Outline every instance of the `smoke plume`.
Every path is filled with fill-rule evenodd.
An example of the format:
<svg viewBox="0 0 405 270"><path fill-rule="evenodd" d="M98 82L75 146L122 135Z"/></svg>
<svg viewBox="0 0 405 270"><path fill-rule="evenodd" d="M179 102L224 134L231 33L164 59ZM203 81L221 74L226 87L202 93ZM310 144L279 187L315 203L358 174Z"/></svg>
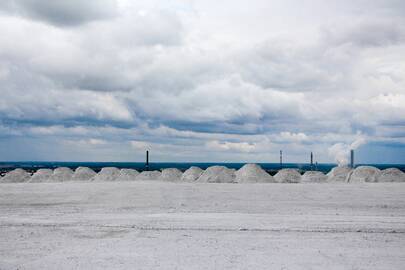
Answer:
<svg viewBox="0 0 405 270"><path fill-rule="evenodd" d="M349 161L350 150L352 149L354 150L366 143L366 141L364 137L360 137L350 144L344 143L337 143L332 146L328 149L329 155L333 157L335 162L340 166L348 165Z"/></svg>

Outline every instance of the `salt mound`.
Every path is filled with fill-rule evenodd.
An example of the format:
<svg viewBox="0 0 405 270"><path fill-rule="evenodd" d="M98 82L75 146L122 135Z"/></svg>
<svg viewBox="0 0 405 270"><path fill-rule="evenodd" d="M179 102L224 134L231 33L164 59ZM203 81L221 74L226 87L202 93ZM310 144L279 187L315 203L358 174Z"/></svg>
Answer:
<svg viewBox="0 0 405 270"><path fill-rule="evenodd" d="M299 183L301 179L301 176L299 172L295 169L281 169L274 177L277 183Z"/></svg>
<svg viewBox="0 0 405 270"><path fill-rule="evenodd" d="M166 168L168 169L163 169L160 178L160 180L171 182L178 182L180 181L182 176L182 172L179 170L175 168Z"/></svg>
<svg viewBox="0 0 405 270"><path fill-rule="evenodd" d="M199 182L206 183L235 183L236 174L234 169L229 169L223 166L212 166L208 168L207 168L197 181Z"/></svg>
<svg viewBox="0 0 405 270"><path fill-rule="evenodd" d="M161 172L159 171L142 171L136 178L136 180L142 180L140 181L147 180L159 180L160 176L161 176Z"/></svg>
<svg viewBox="0 0 405 270"><path fill-rule="evenodd" d="M198 167L193 166L188 169L182 174L181 181L186 182L193 182L195 181L202 175L203 171L202 169Z"/></svg>
<svg viewBox="0 0 405 270"><path fill-rule="evenodd" d="M245 164L244 166L239 169L236 173L236 182L239 183L268 183L275 182L274 178L264 170L259 165L255 164Z"/></svg>
<svg viewBox="0 0 405 270"><path fill-rule="evenodd" d="M59 167L54 170L52 177L52 181L55 182L59 182L70 181L73 175L73 171L69 168L65 167Z"/></svg>
<svg viewBox="0 0 405 270"><path fill-rule="evenodd" d="M29 181L31 183L47 182L51 182L52 181L53 171L50 169L39 169L34 173Z"/></svg>
<svg viewBox="0 0 405 270"><path fill-rule="evenodd" d="M17 183L26 182L30 180L31 176L29 173L24 170L20 168L18 168L14 170L7 173L6 174L5 176L1 178L1 182L4 183Z"/></svg>
<svg viewBox="0 0 405 270"><path fill-rule="evenodd" d="M326 182L327 178L327 177L324 173L317 171L307 171L302 175L301 180L301 182L304 183L322 183Z"/></svg>
<svg viewBox="0 0 405 270"><path fill-rule="evenodd" d="M370 166L359 166L354 170L349 179L349 182L353 183L366 182L377 182L377 177L380 173L380 170L374 167Z"/></svg>
<svg viewBox="0 0 405 270"><path fill-rule="evenodd" d="M77 167L71 179L73 181L91 181L96 176L96 172L91 169L87 167Z"/></svg>
<svg viewBox="0 0 405 270"><path fill-rule="evenodd" d="M137 170L131 169L121 169L120 171L120 175L119 175L117 180L120 181L134 181L137 176L138 176L139 172Z"/></svg>
<svg viewBox="0 0 405 270"><path fill-rule="evenodd" d="M377 178L377 182L405 182L405 173L404 173L400 170L396 168L387 168L389 169L382 170L378 176Z"/></svg>
<svg viewBox="0 0 405 270"><path fill-rule="evenodd" d="M328 179L326 180L329 182L348 182L348 180L352 172L352 170L350 167L344 166L336 166L338 167L334 167L327 175Z"/></svg>
<svg viewBox="0 0 405 270"><path fill-rule="evenodd" d="M118 168L114 167L103 167L100 172L94 177L94 181L116 181L120 174L120 170Z"/></svg>

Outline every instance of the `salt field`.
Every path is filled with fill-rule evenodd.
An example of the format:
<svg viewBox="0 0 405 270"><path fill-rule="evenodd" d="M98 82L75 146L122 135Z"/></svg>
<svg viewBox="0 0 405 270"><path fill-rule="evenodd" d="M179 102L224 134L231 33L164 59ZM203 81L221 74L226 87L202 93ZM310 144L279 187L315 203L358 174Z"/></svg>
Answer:
<svg viewBox="0 0 405 270"><path fill-rule="evenodd" d="M405 47L405 1L392 0L376 1L332 0L328 1L272 0L229 1L183 0L130 1L126 0L2 0L0 8L0 270L129 269L200 270L405 270L405 83Z"/></svg>
<svg viewBox="0 0 405 270"><path fill-rule="evenodd" d="M149 269L304 269L403 269L405 262L405 183L322 183L289 184L283 183L227 184L195 183L176 183L160 181L72 182L50 183L3 183L0 187L0 269Z"/></svg>
<svg viewBox="0 0 405 270"><path fill-rule="evenodd" d="M213 166L206 169L192 167L183 172L175 168L139 172L132 169L105 167L97 173L86 167L79 167L74 171L68 168L40 169L31 175L22 169L12 170L0 179L0 269L127 269L135 266L139 269L302 269L303 264L308 269L402 269L405 261L405 173L395 168L382 170L368 166L333 168L327 175L318 171L307 171L301 175L297 169L282 169L272 176L256 164L247 164L236 170L221 166Z"/></svg>

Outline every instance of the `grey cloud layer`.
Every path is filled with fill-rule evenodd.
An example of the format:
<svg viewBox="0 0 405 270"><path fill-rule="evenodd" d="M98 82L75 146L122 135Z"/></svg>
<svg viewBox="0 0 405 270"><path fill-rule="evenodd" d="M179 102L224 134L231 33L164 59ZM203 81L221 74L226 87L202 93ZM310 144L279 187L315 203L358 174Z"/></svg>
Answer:
<svg viewBox="0 0 405 270"><path fill-rule="evenodd" d="M27 0L4 0L0 5L0 7L7 12L39 20L59 26L74 26L95 20L108 18L114 16L117 8L117 4L115 0L89 0L83 1L79 0L59 1Z"/></svg>
<svg viewBox="0 0 405 270"><path fill-rule="evenodd" d="M398 2L376 2L370 8L370 14L351 14L347 9L356 9L361 2L340 4L347 17L336 16L325 24L311 22L307 26L312 34L303 39L298 30L287 29L288 35L274 33L281 30L269 27L269 33L252 34L247 44L242 34L213 21L206 21L208 17L197 2L188 9L168 5L158 9L150 4L132 5L125 1L115 3L108 1L55 1L4 1L0 25L2 35L0 45L0 128L4 138L20 136L63 142L60 149L72 148L72 142L88 143L88 151L95 154L101 142L106 152L126 152L129 145L136 151L149 145L161 151L161 158L170 157L165 151L176 149L187 158L193 155L191 149L204 153L206 158L214 156L218 159L243 159L258 155L259 159L265 157L265 152L275 151L281 147L286 148L299 159L310 147L317 150L325 161L334 159L327 155L327 149L338 142L349 144L359 136L372 142L404 144L405 62L398 56L405 54L404 25L403 12L394 9ZM258 5L270 6L277 3L258 1ZM232 27L243 29L242 22ZM381 12L381 5L391 12ZM223 42L227 34L230 42Z"/></svg>

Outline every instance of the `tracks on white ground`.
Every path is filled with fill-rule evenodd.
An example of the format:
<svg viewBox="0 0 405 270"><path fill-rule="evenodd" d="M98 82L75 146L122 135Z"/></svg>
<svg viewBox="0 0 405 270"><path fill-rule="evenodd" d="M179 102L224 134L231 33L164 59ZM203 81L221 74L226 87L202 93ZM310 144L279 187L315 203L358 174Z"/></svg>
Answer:
<svg viewBox="0 0 405 270"><path fill-rule="evenodd" d="M298 229L290 228L286 229L270 228L220 228L188 227L176 227L178 226L171 227L147 226L125 225L111 225L89 224L56 224L49 223L45 224L31 223L24 223L20 224L0 224L0 228L23 227L27 228L31 227L54 228L84 228L82 227L91 228L98 228L102 229L106 228L111 229L124 229L146 231L191 231L214 232L258 232L281 233L363 233L384 234L388 233L393 234L405 234L405 228L401 229L363 228L358 229L354 228L318 228Z"/></svg>

